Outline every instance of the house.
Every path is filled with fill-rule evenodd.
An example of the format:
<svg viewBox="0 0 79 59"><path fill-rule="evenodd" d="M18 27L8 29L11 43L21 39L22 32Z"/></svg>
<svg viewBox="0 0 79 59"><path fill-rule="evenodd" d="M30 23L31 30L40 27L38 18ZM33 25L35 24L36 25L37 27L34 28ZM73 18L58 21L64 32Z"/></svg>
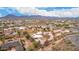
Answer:
<svg viewBox="0 0 79 59"><path fill-rule="evenodd" d="M6 51L10 50L23 51L24 49L21 42L17 40L13 40L15 41L10 41L6 42L2 45L1 46L1 50Z"/></svg>
<svg viewBox="0 0 79 59"><path fill-rule="evenodd" d="M38 32L34 34L33 33L32 37L32 39L33 37L36 42L40 41L43 37L41 32Z"/></svg>
<svg viewBox="0 0 79 59"><path fill-rule="evenodd" d="M70 30L70 32L74 33L78 33L79 31L79 29L73 28L68 29Z"/></svg>
<svg viewBox="0 0 79 59"><path fill-rule="evenodd" d="M41 45L45 45L44 44L46 40L43 39L43 34L42 36L43 33L42 32L38 32L32 35L32 39L33 37L36 42L40 42Z"/></svg>
<svg viewBox="0 0 79 59"><path fill-rule="evenodd" d="M42 38L43 36L42 37L42 32L40 31L38 32L33 34L32 37L35 38Z"/></svg>
<svg viewBox="0 0 79 59"><path fill-rule="evenodd" d="M68 35L63 38L66 40L68 40L72 42L72 44L73 44L77 47L79 48L79 35L77 34L71 34L73 35Z"/></svg>
<svg viewBox="0 0 79 59"><path fill-rule="evenodd" d="M27 28L23 26L19 26L21 27L15 27L15 29L20 30L25 30Z"/></svg>
<svg viewBox="0 0 79 59"><path fill-rule="evenodd" d="M43 35L48 35L50 37L46 40L50 41L54 39L54 37L52 33L50 32L44 32Z"/></svg>

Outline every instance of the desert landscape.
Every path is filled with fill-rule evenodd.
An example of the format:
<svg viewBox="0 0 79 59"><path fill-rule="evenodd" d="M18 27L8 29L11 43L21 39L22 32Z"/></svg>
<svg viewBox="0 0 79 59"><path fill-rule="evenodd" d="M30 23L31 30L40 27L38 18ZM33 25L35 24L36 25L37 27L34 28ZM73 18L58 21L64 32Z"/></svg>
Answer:
<svg viewBox="0 0 79 59"><path fill-rule="evenodd" d="M24 16L17 16L10 14L9 15L2 17L0 17L0 51L78 51L79 49L79 17L54 17L42 16L38 15L26 16L28 15Z"/></svg>

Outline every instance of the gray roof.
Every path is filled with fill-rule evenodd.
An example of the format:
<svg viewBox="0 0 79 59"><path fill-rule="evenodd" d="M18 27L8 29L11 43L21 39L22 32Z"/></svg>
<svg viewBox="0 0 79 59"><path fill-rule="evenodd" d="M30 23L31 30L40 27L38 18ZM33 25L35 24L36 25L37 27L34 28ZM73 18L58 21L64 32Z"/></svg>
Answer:
<svg viewBox="0 0 79 59"><path fill-rule="evenodd" d="M24 50L22 45L21 42L20 42L16 40L15 41L11 41L6 43L1 46L1 50L9 49L10 48L15 46L17 52L18 51L23 51Z"/></svg>
<svg viewBox="0 0 79 59"><path fill-rule="evenodd" d="M69 30L74 33L75 33L79 32L79 29L75 28L70 28Z"/></svg>
<svg viewBox="0 0 79 59"><path fill-rule="evenodd" d="M69 35L64 38L67 40L69 40L75 45L77 46L75 47L79 47L79 35L77 34L72 34L74 35Z"/></svg>

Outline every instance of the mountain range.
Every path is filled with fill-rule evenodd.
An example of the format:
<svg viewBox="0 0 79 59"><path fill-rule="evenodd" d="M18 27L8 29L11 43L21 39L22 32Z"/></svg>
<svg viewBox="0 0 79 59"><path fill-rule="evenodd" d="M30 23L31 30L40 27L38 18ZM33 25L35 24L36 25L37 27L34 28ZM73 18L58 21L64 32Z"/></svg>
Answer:
<svg viewBox="0 0 79 59"><path fill-rule="evenodd" d="M68 19L73 20L75 20L73 19L78 20L79 20L79 17L55 17L45 16L35 15L27 16L29 15L23 16L17 16L10 14L4 17L0 17L1 20L4 19L8 20L7 19L13 20L22 19L28 19L32 20L30 19L42 20L70 20Z"/></svg>

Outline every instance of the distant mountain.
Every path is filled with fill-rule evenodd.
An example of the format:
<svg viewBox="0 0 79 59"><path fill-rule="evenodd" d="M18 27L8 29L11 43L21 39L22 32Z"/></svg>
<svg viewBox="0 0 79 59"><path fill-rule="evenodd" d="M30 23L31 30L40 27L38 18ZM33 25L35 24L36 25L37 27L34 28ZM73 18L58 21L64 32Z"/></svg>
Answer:
<svg viewBox="0 0 79 59"><path fill-rule="evenodd" d="M0 19L13 19L17 18L17 16L10 14L4 17L0 17Z"/></svg>
<svg viewBox="0 0 79 59"><path fill-rule="evenodd" d="M31 19L44 20L60 20L58 19L63 20L68 20L68 19L72 20L76 19L74 20L79 20L79 17L76 18L72 17L53 17L45 16L35 15L27 16L29 15L25 16L17 16L10 14L4 17L0 17L0 19L7 19L5 20L10 19L11 20L24 19Z"/></svg>
<svg viewBox="0 0 79 59"><path fill-rule="evenodd" d="M42 16L38 15L34 15L28 16L29 15L25 16L20 16L10 15L10 14L4 17L0 17L0 19L14 19L12 20L20 19L52 19L53 17Z"/></svg>

